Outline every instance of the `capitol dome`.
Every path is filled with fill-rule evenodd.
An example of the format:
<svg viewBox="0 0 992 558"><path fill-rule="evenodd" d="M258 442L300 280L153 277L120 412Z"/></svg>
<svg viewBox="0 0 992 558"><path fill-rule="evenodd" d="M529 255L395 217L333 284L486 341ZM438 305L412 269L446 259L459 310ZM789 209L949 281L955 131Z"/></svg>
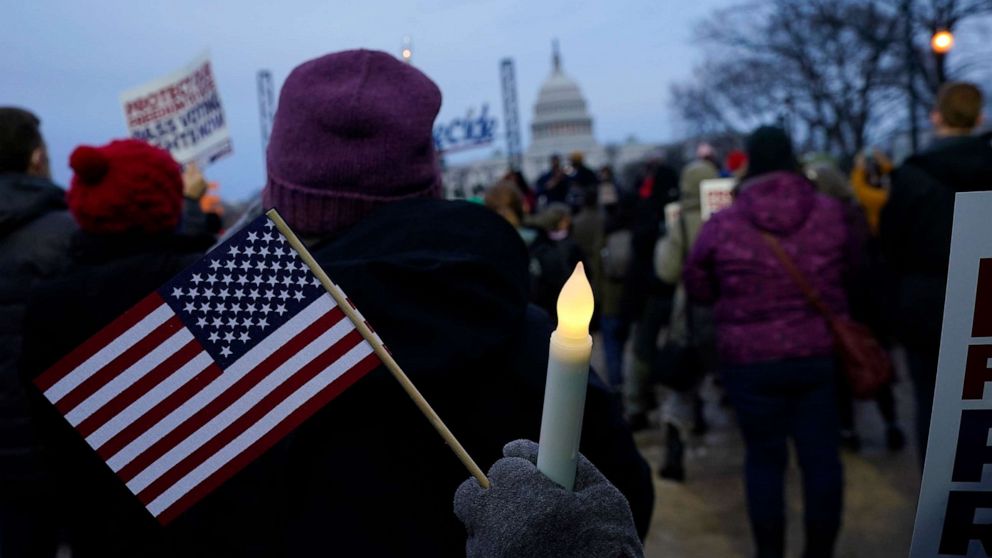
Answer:
<svg viewBox="0 0 992 558"><path fill-rule="evenodd" d="M554 153L566 156L571 152L580 151L586 154L597 150L598 146L592 134L592 119L588 112L586 102L577 84L562 72L557 42L555 42L553 51L552 72L540 88L538 99L534 107L534 116L531 124L532 140L527 152L528 159L537 158L545 159Z"/></svg>

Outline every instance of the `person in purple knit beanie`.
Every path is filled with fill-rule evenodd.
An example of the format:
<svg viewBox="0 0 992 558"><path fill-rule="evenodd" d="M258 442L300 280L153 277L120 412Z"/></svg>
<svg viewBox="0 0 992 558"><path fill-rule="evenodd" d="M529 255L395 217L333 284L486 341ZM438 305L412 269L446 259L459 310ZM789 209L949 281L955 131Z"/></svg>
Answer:
<svg viewBox="0 0 992 558"><path fill-rule="evenodd" d="M306 241L315 260L361 310L413 382L450 425L470 454L482 464L499 460L506 442L539 435L550 325L547 315L529 305L528 253L517 232L498 215L479 205L441 199L440 170L431 132L442 101L438 87L421 71L382 52L355 50L326 55L304 63L291 72L282 89L267 154L268 177L262 198L263 209L275 208ZM269 555L306 556L323 553L330 535L338 554L397 557L466 555L466 531L452 510L452 496L467 474L387 371L379 367L319 411L268 454L275 473L259 482L258 509L240 509L274 525L258 532ZM582 452L615 488L613 505L584 516L589 523L602 523L612 509L621 533L636 549L649 524L654 499L649 469L639 453L608 388L589 383ZM485 493L485 513L472 514L470 533L479 541L502 529L501 518L521 505L532 509L541 498L573 499L574 510L590 510L571 493L540 492L521 482L507 490ZM550 525L576 516L557 512L546 517L541 532L558 532ZM279 508L291 501L291 513Z"/></svg>
<svg viewBox="0 0 992 558"><path fill-rule="evenodd" d="M411 198L441 198L441 177L433 142L432 127L441 105L441 93L433 81L411 65L403 63L382 51L352 50L326 55L300 65L291 72L282 88L267 153L267 183L263 191L263 206L276 208L297 233L304 235L328 234L352 225L379 206Z"/></svg>

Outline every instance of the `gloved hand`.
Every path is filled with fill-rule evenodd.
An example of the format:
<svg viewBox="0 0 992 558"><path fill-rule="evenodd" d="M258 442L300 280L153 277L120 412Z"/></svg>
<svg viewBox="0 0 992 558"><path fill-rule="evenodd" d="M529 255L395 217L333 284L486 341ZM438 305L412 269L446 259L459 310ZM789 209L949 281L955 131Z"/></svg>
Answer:
<svg viewBox="0 0 992 558"><path fill-rule="evenodd" d="M639 558L643 556L643 550L635 528L629 505L624 496L581 454L578 459L574 493L567 491L540 473L535 466L538 450L538 444L527 440L516 440L503 448L504 457L491 466L488 474L491 484L489 489L483 489L473 477L467 480L457 488L454 500L454 512L467 528L466 554L468 558L493 558L500 557Z"/></svg>

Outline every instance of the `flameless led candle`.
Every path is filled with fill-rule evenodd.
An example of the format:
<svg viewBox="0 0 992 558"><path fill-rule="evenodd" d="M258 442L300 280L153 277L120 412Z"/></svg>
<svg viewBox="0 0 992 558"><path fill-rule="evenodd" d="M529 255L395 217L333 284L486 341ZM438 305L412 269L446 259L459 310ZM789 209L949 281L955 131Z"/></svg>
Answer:
<svg viewBox="0 0 992 558"><path fill-rule="evenodd" d="M580 262L562 289L557 302L558 326L550 338L548 369L538 453L537 468L546 476L567 490L573 490L588 378L592 341L589 331L589 324L593 313L594 297Z"/></svg>

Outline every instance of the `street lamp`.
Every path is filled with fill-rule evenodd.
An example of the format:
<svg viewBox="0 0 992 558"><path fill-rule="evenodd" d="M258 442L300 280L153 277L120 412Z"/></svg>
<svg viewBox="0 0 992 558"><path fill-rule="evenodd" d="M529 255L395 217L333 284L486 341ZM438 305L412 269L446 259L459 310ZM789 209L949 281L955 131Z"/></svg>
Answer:
<svg viewBox="0 0 992 558"><path fill-rule="evenodd" d="M936 74L938 85L942 85L946 80L945 64L946 56L952 49L954 45L954 36L949 30L941 29L934 33L931 39L931 48L934 54Z"/></svg>
<svg viewBox="0 0 992 558"><path fill-rule="evenodd" d="M931 47L935 54L941 55L945 55L954 47L954 36L950 31L944 30L939 30L931 37Z"/></svg>
<svg viewBox="0 0 992 558"><path fill-rule="evenodd" d="M401 55L404 62L410 63L413 55L411 38L408 36L403 37L403 46L401 51Z"/></svg>

